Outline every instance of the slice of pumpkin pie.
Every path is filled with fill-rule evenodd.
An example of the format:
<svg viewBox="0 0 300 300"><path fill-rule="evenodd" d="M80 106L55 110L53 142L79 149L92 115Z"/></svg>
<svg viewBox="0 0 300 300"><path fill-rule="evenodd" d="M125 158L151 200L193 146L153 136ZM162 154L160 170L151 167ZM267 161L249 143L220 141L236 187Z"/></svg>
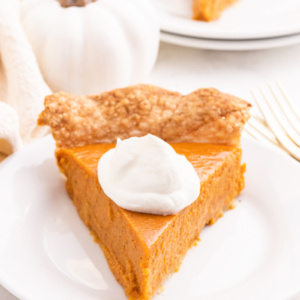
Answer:
<svg viewBox="0 0 300 300"><path fill-rule="evenodd" d="M186 96L157 87L146 85L139 85L92 96L76 96L64 93L56 93L45 98L45 110L40 114L38 124L50 126L56 142L56 158L60 170L66 177L66 188L81 218L93 234L105 254L108 264L116 279L123 287L128 299L146 300L153 297L170 274L177 270L189 248L193 245L205 225L214 223L227 209L233 206L234 200L244 187L244 179L245 165L241 163L240 137L243 126L249 117L250 104L233 96L221 93L214 89L200 89ZM165 198L165 187L161 188L160 184L163 180L156 180L156 175L141 173L133 179L122 180L126 177L126 172L115 182L115 189L108 190L99 178L112 178L111 173L123 172L124 166L136 165L138 160L143 159L143 152L136 158L128 147L130 155L119 154L112 164L100 168L100 163L112 150L116 152L116 138L123 140L144 136L150 134L160 139L159 143L168 143L169 151L176 153L190 165L198 177L200 186L187 176L183 181L177 180L177 174L168 177L176 193L182 185L189 184L189 189L195 185L198 193L191 203L180 209L160 212L153 210L149 213L139 202L139 198L146 198L150 207L156 200L159 193ZM135 210L135 204L129 207L120 206L120 199L132 198L129 192L134 191L135 202L139 208ZM161 167L158 173L170 174ZM168 153L160 162L170 159ZM110 166L120 168L112 171ZM150 166L151 172L157 167ZM118 195L119 186L123 187ZM109 182L113 187L114 181Z"/></svg>

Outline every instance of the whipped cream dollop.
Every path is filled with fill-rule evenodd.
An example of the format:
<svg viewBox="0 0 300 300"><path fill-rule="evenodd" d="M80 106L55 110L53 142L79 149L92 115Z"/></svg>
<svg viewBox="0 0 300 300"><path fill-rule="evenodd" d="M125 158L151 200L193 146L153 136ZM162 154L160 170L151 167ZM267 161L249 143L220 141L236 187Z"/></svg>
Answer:
<svg viewBox="0 0 300 300"><path fill-rule="evenodd" d="M158 137L149 134L143 137L132 137L122 141L118 138L116 147L106 152L99 161L98 166L98 177L105 194L110 198L118 205L126 209L139 212L165 215L174 214L178 212L193 202L198 198L200 191L200 180L194 168L184 155L178 155L171 146Z"/></svg>

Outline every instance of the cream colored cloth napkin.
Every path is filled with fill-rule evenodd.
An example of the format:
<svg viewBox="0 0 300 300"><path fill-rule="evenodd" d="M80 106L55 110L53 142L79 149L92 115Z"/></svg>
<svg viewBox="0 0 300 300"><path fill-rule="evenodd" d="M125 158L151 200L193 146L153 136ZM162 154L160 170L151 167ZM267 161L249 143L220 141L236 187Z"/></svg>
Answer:
<svg viewBox="0 0 300 300"><path fill-rule="evenodd" d="M31 47L27 40L20 21L20 5L19 0L0 0L0 98L0 158L20 149L24 145L46 134L48 129L37 127L36 122L39 113L42 111L44 98L46 95L51 93L41 74L35 57Z"/></svg>

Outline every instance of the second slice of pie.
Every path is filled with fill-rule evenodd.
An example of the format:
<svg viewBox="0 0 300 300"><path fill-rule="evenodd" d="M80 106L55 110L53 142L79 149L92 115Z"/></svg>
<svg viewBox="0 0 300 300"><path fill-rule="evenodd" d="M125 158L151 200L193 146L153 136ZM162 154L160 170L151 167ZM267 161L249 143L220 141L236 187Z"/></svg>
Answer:
<svg viewBox="0 0 300 300"><path fill-rule="evenodd" d="M193 0L192 9L193 7L193 19L195 20L208 21L212 21L218 19L226 8L233 4L233 3L237 1L238 0Z"/></svg>

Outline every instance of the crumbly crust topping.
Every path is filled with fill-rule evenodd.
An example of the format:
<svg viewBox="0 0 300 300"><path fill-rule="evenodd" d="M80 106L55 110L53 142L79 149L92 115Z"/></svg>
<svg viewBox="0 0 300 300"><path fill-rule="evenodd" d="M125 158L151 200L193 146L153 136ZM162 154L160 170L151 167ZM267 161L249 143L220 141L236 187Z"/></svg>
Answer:
<svg viewBox="0 0 300 300"><path fill-rule="evenodd" d="M117 138L125 139L134 136L141 136L150 133L159 137L168 142L191 142L236 145L240 143L240 137L243 126L250 116L249 111L251 104L234 96L224 94L213 88L197 90L185 96L179 93L166 90L159 87L143 84L115 90L97 95L87 96L77 96L62 92L47 96L44 103L45 109L39 116L38 124L50 126L53 136L57 143L57 147L65 148L100 143L115 143Z"/></svg>

